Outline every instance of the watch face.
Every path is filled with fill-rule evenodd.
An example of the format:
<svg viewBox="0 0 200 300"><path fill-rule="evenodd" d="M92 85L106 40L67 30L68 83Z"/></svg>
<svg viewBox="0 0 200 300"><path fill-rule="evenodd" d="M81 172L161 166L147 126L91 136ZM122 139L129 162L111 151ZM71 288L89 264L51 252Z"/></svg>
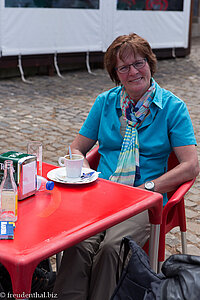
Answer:
<svg viewBox="0 0 200 300"><path fill-rule="evenodd" d="M154 183L152 182L147 182L145 183L145 187L148 191L149 190L153 191L154 189Z"/></svg>

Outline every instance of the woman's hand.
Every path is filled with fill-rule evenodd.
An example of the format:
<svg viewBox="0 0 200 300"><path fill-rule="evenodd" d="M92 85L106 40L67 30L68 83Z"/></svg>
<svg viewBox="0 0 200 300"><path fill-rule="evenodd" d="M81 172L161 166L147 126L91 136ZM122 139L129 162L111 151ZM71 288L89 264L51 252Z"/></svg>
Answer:
<svg viewBox="0 0 200 300"><path fill-rule="evenodd" d="M70 146L73 154L79 154L84 156L84 158L83 167L90 168L89 164L86 158L86 155L89 150L95 145L96 141L86 137L79 134L78 134Z"/></svg>

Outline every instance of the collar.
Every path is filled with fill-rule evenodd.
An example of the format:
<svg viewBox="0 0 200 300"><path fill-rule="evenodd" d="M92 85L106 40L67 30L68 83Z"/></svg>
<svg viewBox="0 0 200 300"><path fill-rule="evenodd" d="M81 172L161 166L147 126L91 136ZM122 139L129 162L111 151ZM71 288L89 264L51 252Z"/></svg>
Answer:
<svg viewBox="0 0 200 300"><path fill-rule="evenodd" d="M120 98L122 87L120 86L117 92L118 92L116 106L117 109L121 109L120 100Z"/></svg>
<svg viewBox="0 0 200 300"><path fill-rule="evenodd" d="M156 81L155 83L156 91L154 97L154 98L152 102L153 103L159 108L162 109L163 107L163 100L162 93L163 93L162 89L157 83ZM151 104L150 106L150 111L151 109Z"/></svg>
<svg viewBox="0 0 200 300"><path fill-rule="evenodd" d="M163 107L163 102L162 93L163 93L162 89L158 84L155 80L155 83L156 91L154 97L154 98L152 102L153 103L159 108L162 109ZM116 108L119 109L121 108L120 103L120 96L122 87L120 86L119 86L117 91L118 95L117 103L116 104ZM152 106L151 104L150 107L150 111L152 107Z"/></svg>

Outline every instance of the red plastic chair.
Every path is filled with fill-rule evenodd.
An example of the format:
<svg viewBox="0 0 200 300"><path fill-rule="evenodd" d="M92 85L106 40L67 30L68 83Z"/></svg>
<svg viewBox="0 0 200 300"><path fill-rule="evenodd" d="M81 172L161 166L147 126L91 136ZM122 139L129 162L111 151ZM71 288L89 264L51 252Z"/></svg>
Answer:
<svg viewBox="0 0 200 300"><path fill-rule="evenodd" d="M194 183L195 179L189 181L184 183L174 191L168 192L168 203L164 206L163 210L162 219L162 223L160 229L159 251L158 254L158 271L160 271L162 263L165 259L165 235L172 229L179 225L181 233L182 251L183 255L187 253L186 230L186 220L185 211L184 196ZM96 170L98 166L100 157L98 150L98 145L87 154L87 158L89 162L91 168ZM174 152L172 152L169 157L168 162L168 170L172 169L179 163L176 157ZM148 252L148 243L144 247L144 251Z"/></svg>
<svg viewBox="0 0 200 300"><path fill-rule="evenodd" d="M195 182L195 178L191 180L184 183L175 190L168 193L168 203L164 206L162 216L162 222L160 230L159 251L158 256L159 268L158 266L160 272L162 263L165 259L165 234L175 227L179 226L181 233L182 253L185 254L187 253L186 226L186 221L185 208L184 197L185 195ZM168 170L173 168L179 164L174 152L172 152L169 157L168 162Z"/></svg>

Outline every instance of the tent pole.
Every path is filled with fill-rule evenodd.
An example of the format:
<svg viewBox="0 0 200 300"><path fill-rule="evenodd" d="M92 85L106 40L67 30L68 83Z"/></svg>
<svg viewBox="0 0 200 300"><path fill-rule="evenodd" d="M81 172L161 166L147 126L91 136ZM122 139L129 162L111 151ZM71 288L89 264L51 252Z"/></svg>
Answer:
<svg viewBox="0 0 200 300"><path fill-rule="evenodd" d="M57 74L59 77L64 78L61 74L59 70L59 68L57 62L57 52L55 52L54 55L54 64Z"/></svg>
<svg viewBox="0 0 200 300"><path fill-rule="evenodd" d="M89 60L89 51L87 51L86 56L86 62L87 70L89 74L96 75L96 74L92 72L90 67Z"/></svg>
<svg viewBox="0 0 200 300"><path fill-rule="evenodd" d="M172 50L172 57L175 58L176 58L175 47L173 47Z"/></svg>
<svg viewBox="0 0 200 300"><path fill-rule="evenodd" d="M18 57L18 65L20 72L22 81L26 83L32 83L32 82L25 79L22 65L21 58L21 54L19 54Z"/></svg>

